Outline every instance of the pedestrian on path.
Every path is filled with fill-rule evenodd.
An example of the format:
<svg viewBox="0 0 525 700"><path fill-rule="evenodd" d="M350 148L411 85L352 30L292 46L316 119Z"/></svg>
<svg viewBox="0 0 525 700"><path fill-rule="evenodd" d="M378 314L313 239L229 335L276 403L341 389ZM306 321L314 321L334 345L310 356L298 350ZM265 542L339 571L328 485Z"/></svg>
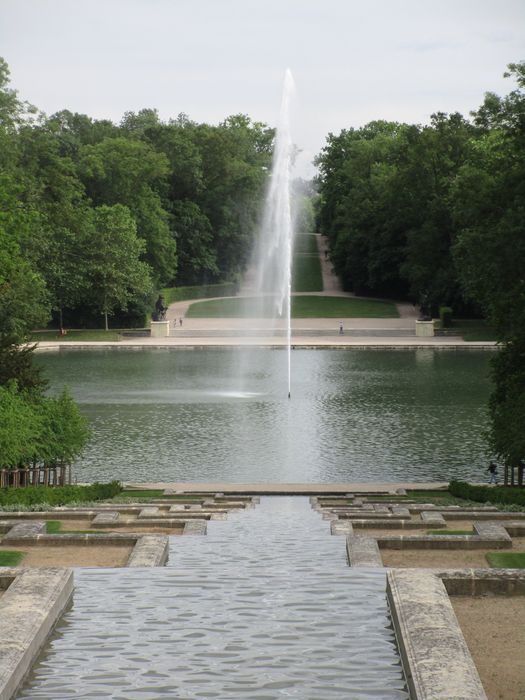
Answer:
<svg viewBox="0 0 525 700"><path fill-rule="evenodd" d="M497 477L498 473L497 466L494 462L490 462L489 466L487 470L490 473L489 484L493 483L497 485Z"/></svg>
<svg viewBox="0 0 525 700"><path fill-rule="evenodd" d="M339 335L343 335L344 334L343 323L344 322L340 321L339 326Z"/></svg>

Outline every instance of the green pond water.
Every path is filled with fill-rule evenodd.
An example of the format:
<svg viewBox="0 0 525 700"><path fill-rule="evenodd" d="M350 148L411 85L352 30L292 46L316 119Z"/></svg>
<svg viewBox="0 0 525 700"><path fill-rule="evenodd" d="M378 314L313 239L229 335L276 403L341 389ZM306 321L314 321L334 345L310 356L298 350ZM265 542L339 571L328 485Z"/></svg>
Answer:
<svg viewBox="0 0 525 700"><path fill-rule="evenodd" d="M487 424L487 401L490 391L488 372L491 353L471 351L435 351L296 350L292 354L292 398L287 399L286 356L282 350L258 349L142 350L64 351L38 354L37 360L45 369L52 393L67 384L90 422L94 436L74 471L77 480L178 481L278 482L417 481L482 478L487 459L481 433Z"/></svg>

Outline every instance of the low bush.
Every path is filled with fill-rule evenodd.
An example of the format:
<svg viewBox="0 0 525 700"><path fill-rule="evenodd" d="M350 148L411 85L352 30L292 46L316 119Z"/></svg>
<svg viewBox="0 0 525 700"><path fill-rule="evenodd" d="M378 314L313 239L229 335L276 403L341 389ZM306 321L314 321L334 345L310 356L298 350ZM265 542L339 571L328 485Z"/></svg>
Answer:
<svg viewBox="0 0 525 700"><path fill-rule="evenodd" d="M445 306L441 306L439 309L439 314L441 322L441 328L445 329L446 328L450 328L452 325L452 316L453 312L452 308Z"/></svg>
<svg viewBox="0 0 525 700"><path fill-rule="evenodd" d="M525 488L503 487L493 487L473 485L466 482L458 481L452 481L449 485L449 492L453 495L457 497L477 502L497 504L516 505L525 507Z"/></svg>
<svg viewBox="0 0 525 700"><path fill-rule="evenodd" d="M97 483L85 486L74 486L52 487L36 486L21 488L6 488L0 489L0 507L18 504L28 506L44 503L50 506L59 506L76 502L98 501L114 497L122 491L122 485L117 481L103 484Z"/></svg>

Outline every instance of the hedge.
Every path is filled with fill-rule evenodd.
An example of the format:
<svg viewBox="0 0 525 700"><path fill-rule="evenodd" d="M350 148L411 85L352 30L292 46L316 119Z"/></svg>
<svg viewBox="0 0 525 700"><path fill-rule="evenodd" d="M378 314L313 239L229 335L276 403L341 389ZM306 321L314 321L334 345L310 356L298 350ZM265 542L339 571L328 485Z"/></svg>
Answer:
<svg viewBox="0 0 525 700"><path fill-rule="evenodd" d="M439 308L439 312L441 323L441 328L445 329L452 327L452 316L453 312L452 308L446 306L442 306Z"/></svg>
<svg viewBox="0 0 525 700"><path fill-rule="evenodd" d="M123 490L120 482L114 480L110 483L96 483L85 486L74 486L52 487L36 486L21 488L6 488L0 489L0 506L17 504L28 506L44 503L53 506L59 506L74 502L88 502L112 498Z"/></svg>
<svg viewBox="0 0 525 700"><path fill-rule="evenodd" d="M495 504L512 504L521 506L525 506L525 488L505 487L495 487L479 486L460 481L451 481L448 488L449 492L454 496L465 499L482 503L489 502Z"/></svg>

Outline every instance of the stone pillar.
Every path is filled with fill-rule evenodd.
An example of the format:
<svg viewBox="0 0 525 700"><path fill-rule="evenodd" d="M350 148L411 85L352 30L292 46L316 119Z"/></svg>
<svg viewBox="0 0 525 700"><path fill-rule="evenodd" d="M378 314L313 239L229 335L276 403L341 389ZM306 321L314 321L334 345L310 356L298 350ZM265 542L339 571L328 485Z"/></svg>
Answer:
<svg viewBox="0 0 525 700"><path fill-rule="evenodd" d="M169 337L169 320L164 321L151 321L151 337L154 338Z"/></svg>
<svg viewBox="0 0 525 700"><path fill-rule="evenodd" d="M433 321L424 321L416 320L416 337L434 337L434 326Z"/></svg>

